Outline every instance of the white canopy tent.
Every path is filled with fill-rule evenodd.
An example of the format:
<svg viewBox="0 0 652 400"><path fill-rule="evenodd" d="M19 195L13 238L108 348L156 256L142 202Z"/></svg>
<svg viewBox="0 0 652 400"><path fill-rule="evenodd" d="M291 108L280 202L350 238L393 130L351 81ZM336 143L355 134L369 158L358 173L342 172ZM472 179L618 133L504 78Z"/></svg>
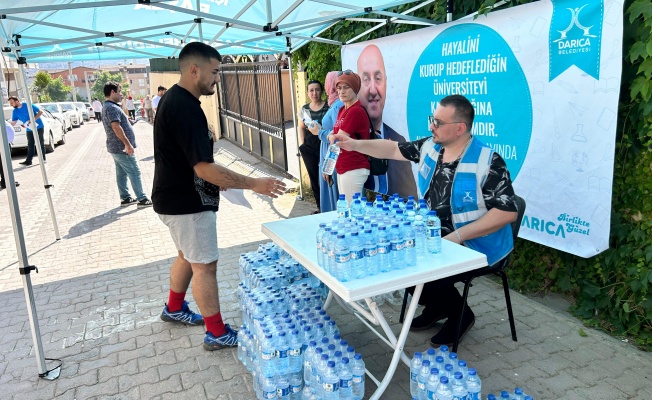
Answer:
<svg viewBox="0 0 652 400"><path fill-rule="evenodd" d="M24 93L27 93L24 69L26 63L104 60L120 60L130 58L174 58L186 42L202 41L213 46L224 55L286 53L291 58L291 53L311 41L340 45L346 44L318 36L325 30L343 20L370 22L376 25L348 41L350 43L389 23L411 24L429 26L439 22L411 16L412 12L437 0L413 1L365 0L363 6L330 0L273 0L240 0L109 0L103 1L81 0L31 0L28 6L17 6L16 1L0 0L0 48L4 54L17 60L22 72ZM41 341L30 275L36 268L29 265L16 193L14 176L4 123L0 125L0 153L6 176L9 203L19 260L19 270L22 275L39 376L52 381L59 376L61 364L51 370L47 369ZM39 155L44 184L48 196L56 239L60 239L45 168ZM386 10L410 3L414 5L400 14ZM448 0L448 21L452 15L452 1ZM28 105L31 110L31 100L25 96ZM377 18L367 18L371 14Z"/></svg>

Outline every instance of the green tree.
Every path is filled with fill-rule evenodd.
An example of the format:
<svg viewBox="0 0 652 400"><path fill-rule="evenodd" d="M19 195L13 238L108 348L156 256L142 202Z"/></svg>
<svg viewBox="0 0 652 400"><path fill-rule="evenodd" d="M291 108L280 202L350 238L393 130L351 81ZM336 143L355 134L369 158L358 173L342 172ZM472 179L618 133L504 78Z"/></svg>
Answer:
<svg viewBox="0 0 652 400"><path fill-rule="evenodd" d="M95 81L91 89L92 94L92 98L96 98L102 102L105 98L103 91L104 86L107 82L112 81L119 83L121 87L123 94L127 93L129 88L129 84L123 75L119 72L110 72L104 71L101 73L95 75Z"/></svg>
<svg viewBox="0 0 652 400"><path fill-rule="evenodd" d="M47 95L51 101L57 102L62 101L67 101L68 97L71 92L71 87L65 84L62 77L60 76L56 79L54 79L47 85L46 90Z"/></svg>
<svg viewBox="0 0 652 400"><path fill-rule="evenodd" d="M47 73L43 71L38 71L35 76L34 82L32 88L33 88L32 92L37 94L38 100L40 102L47 102L51 100L48 94L47 87L51 84L52 80L51 76Z"/></svg>

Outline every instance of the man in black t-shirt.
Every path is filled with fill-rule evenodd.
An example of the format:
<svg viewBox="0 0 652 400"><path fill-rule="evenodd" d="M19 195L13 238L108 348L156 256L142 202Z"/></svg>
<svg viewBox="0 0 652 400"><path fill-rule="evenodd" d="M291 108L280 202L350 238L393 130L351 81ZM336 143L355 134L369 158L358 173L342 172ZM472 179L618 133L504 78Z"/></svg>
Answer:
<svg viewBox="0 0 652 400"><path fill-rule="evenodd" d="M194 42L186 45L179 54L180 79L160 101L154 124L154 147L155 169L152 197L155 211L168 227L178 252L177 256L171 267L169 300L160 316L164 321L181 323L189 325L207 325L203 346L208 351L237 346L237 331L223 322L220 311L216 271L218 255L216 220L215 214L219 205L219 192L227 188L248 189L275 198L284 192L285 184L273 178L252 178L235 173L215 163L213 156L213 135L210 131L199 101L201 95L213 95L219 78L221 55L213 48L200 42ZM202 315L192 312L183 298L194 276L193 294Z"/></svg>
<svg viewBox="0 0 652 400"><path fill-rule="evenodd" d="M516 219L517 213L514 193L504 160L490 148L471 135L474 112L473 106L464 96L452 95L440 100L429 125L433 136L415 141L400 143L383 140L358 141L341 134L331 136L332 140L339 140L340 147L346 150L357 151L374 157L408 161L419 163L418 190L426 200L431 210L436 210L441 220L443 238L469 247L486 254L489 265L495 265L513 249L513 241L510 223ZM454 342L460 311L465 308L460 339L474 324L475 316L453 284L466 277L462 274L424 284L419 303L426 306L419 317L414 319L411 326L412 331L428 329L440 320L447 319L441 329L431 340L432 346L450 345ZM457 171L460 164L464 165L461 174Z"/></svg>

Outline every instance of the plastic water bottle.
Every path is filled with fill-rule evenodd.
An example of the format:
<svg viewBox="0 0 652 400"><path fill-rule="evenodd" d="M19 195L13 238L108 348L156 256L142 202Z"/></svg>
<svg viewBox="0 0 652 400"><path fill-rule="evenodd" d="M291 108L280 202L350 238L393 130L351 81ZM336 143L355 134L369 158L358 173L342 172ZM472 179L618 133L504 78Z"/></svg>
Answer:
<svg viewBox="0 0 652 400"><path fill-rule="evenodd" d="M389 231L390 247L391 245L390 256L390 269L396 270L404 268L406 259L405 250L405 241L401 234L398 224L393 224Z"/></svg>
<svg viewBox="0 0 652 400"><path fill-rule="evenodd" d="M417 377L418 397L419 400L427 400L426 384L429 377L431 368L430 367L430 362L427 360L423 360L422 365L420 369Z"/></svg>
<svg viewBox="0 0 652 400"><path fill-rule="evenodd" d="M428 379L426 383L426 395L428 400L436 400L436 391L438 386L440 382L439 371L438 369L434 367L430 369L430 374Z"/></svg>
<svg viewBox="0 0 652 400"><path fill-rule="evenodd" d="M349 207L344 194L339 194L339 197L336 206L339 220L345 220L349 218L350 214L350 212Z"/></svg>
<svg viewBox="0 0 652 400"><path fill-rule="evenodd" d="M367 201L364 205L365 213L365 215L372 216L375 214L375 210L372 202L371 201Z"/></svg>
<svg viewBox="0 0 652 400"><path fill-rule="evenodd" d="M355 353L354 359L352 367L352 379L353 387L352 385L353 399L356 400L362 400L364 396L365 390L365 364L360 353Z"/></svg>
<svg viewBox="0 0 652 400"><path fill-rule="evenodd" d="M353 397L352 386L352 382L353 374L352 376L351 366L347 357L342 357L339 374L339 382L340 400L351 400Z"/></svg>
<svg viewBox="0 0 652 400"><path fill-rule="evenodd" d="M365 229L361 240L363 245L364 251L364 264L365 276L372 276L378 274L377 253L377 240L373 233L372 229Z"/></svg>
<svg viewBox="0 0 652 400"><path fill-rule="evenodd" d="M466 379L466 383L468 394L468 400L482 400L482 392L481 379L477 375L476 369L469 368L468 375Z"/></svg>
<svg viewBox="0 0 652 400"><path fill-rule="evenodd" d="M499 398L504 399L510 399L510 395L508 391L504 390L502 391L501 392L501 397Z"/></svg>
<svg viewBox="0 0 652 400"><path fill-rule="evenodd" d="M489 395L488 393L487 400L497 400L496 396L494 394L490 393Z"/></svg>
<svg viewBox="0 0 652 400"><path fill-rule="evenodd" d="M328 260L327 267L323 268L332 275L334 275L335 267L336 264L335 259L335 245L337 238L338 232L332 229L326 243L327 249Z"/></svg>
<svg viewBox="0 0 652 400"><path fill-rule="evenodd" d="M301 371L302 365L302 342L299 336L297 329L290 331L289 342L289 373L297 373Z"/></svg>
<svg viewBox="0 0 652 400"><path fill-rule="evenodd" d="M352 232L349 240L350 244L350 257L351 275L353 279L357 279L364 278L365 273L364 247L358 232Z"/></svg>
<svg viewBox="0 0 652 400"><path fill-rule="evenodd" d="M322 245L324 233L325 233L326 223L320 223L316 235L316 246L318 258L318 265L323 268L324 263L324 259L322 249Z"/></svg>
<svg viewBox="0 0 652 400"><path fill-rule="evenodd" d="M304 353L303 364L303 380L308 384L313 381L313 377L312 372L313 365L315 352L317 346L315 340L310 341L309 345Z"/></svg>
<svg viewBox="0 0 652 400"><path fill-rule="evenodd" d="M362 205L361 200L357 199L352 202L350 209L350 213L352 218L356 218L365 215L365 212L363 204Z"/></svg>
<svg viewBox="0 0 652 400"><path fill-rule="evenodd" d="M428 252L432 254L437 254L441 253L442 245L441 240L441 222L437 215L436 210L430 210L428 216L426 224L428 233L426 243Z"/></svg>
<svg viewBox="0 0 652 400"><path fill-rule="evenodd" d="M376 195L376 198L373 205L374 205L374 208L377 209L379 204L381 206L381 210L383 205L384 207L384 203L385 203L381 195L377 194L379 195Z"/></svg>
<svg viewBox="0 0 652 400"><path fill-rule="evenodd" d="M277 391L276 382L273 376L268 377L264 377L262 381L262 398L266 400L275 399L277 398Z"/></svg>
<svg viewBox="0 0 652 400"><path fill-rule="evenodd" d="M440 382L435 393L437 400L453 400L453 394L451 386L449 380L446 376L440 376Z"/></svg>
<svg viewBox="0 0 652 400"><path fill-rule="evenodd" d="M294 372L290 374L289 381L289 400L301 400L300 395L303 388L303 380L302 376L300 372Z"/></svg>
<svg viewBox="0 0 652 400"><path fill-rule="evenodd" d="M322 168L322 173L328 175L332 175L335 169L336 163L341 151L340 147L336 145L337 139L334 143L329 146L328 151L323 163Z"/></svg>
<svg viewBox="0 0 652 400"><path fill-rule="evenodd" d="M260 369L263 377L273 377L275 374L275 363L276 353L275 344L272 338L272 334L266 334L264 338L261 343L261 348Z"/></svg>
<svg viewBox="0 0 652 400"><path fill-rule="evenodd" d="M289 386L289 380L287 375L282 374L277 376L276 383L276 399L289 400L290 391Z"/></svg>
<svg viewBox="0 0 652 400"><path fill-rule="evenodd" d="M289 371L289 347L285 331L281 331L278 336L276 342L276 373L280 375L286 375Z"/></svg>
<svg viewBox="0 0 652 400"><path fill-rule="evenodd" d="M335 260L335 276L339 281L344 282L351 280L351 256L347 241L345 239L345 235L338 233L334 248Z"/></svg>
<svg viewBox="0 0 652 400"><path fill-rule="evenodd" d="M426 248L427 230L425 224L421 215L417 215L414 222L413 227L415 235L415 250L418 261L424 260L427 256L427 246Z"/></svg>
<svg viewBox="0 0 652 400"><path fill-rule="evenodd" d="M335 361L328 361L326 370L323 377L323 382L322 386L324 395L323 396L323 400L339 400L339 377L335 369Z"/></svg>
<svg viewBox="0 0 652 400"><path fill-rule="evenodd" d="M444 364L449 363L450 361L449 354L450 354L448 346L444 345L441 345L439 348L438 355L443 357L443 360Z"/></svg>
<svg viewBox="0 0 652 400"><path fill-rule="evenodd" d="M245 353L246 355L246 347L244 338L247 334L247 332L245 326L240 326L240 330L239 330L237 335L238 337L238 344L237 357L240 362L242 362L245 368L247 364L246 359Z"/></svg>
<svg viewBox="0 0 652 400"><path fill-rule="evenodd" d="M410 392L413 400L418 399L418 383L417 378L423 361L421 352L415 352L414 356L410 364Z"/></svg>
<svg viewBox="0 0 652 400"><path fill-rule="evenodd" d="M523 389L519 387L516 387L514 391L514 395L512 397L513 400L524 400L525 395L524 394Z"/></svg>
<svg viewBox="0 0 652 400"><path fill-rule="evenodd" d="M386 272L390 270L390 259L391 245L388 233L385 226L379 226L377 251L378 255L378 263L380 272Z"/></svg>
<svg viewBox="0 0 652 400"><path fill-rule="evenodd" d="M467 388L466 387L464 379L463 381L463 376L461 372L454 372L454 378L451 385L452 389L453 396L453 400L467 400L468 396Z"/></svg>
<svg viewBox="0 0 652 400"><path fill-rule="evenodd" d="M413 227L411 223L406 221L402 226L401 233L404 239L405 253L405 267L412 267L416 266L417 262L417 256L415 240L415 232Z"/></svg>

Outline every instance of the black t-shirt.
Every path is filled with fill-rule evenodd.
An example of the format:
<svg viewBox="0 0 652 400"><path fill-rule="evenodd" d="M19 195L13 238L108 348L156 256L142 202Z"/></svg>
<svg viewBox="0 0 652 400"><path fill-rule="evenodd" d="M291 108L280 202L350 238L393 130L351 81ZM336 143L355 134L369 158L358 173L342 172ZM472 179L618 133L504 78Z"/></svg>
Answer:
<svg viewBox="0 0 652 400"><path fill-rule="evenodd" d="M437 161L436 169L425 197L429 209L437 211L437 215L441 219L442 237L454 231L450 203L453 179L456 170L459 163L459 159L449 163L442 163L442 157L445 150L443 148ZM509 172L503 158L495 151L491 161L489 173L482 188L483 197L487 210L494 208L504 211L516 212L515 194L512 185ZM429 137L415 141L398 144L400 152L406 159L418 163L420 158L420 151L422 146Z"/></svg>
<svg viewBox="0 0 652 400"><path fill-rule="evenodd" d="M209 130L207 120L200 106L200 101L182 87L174 84L159 101L154 128L154 151L155 169L152 193L154 212L171 215L190 214L205 211L217 211L219 206L219 187L197 177L193 168L199 162L213 163L213 136Z"/></svg>
<svg viewBox="0 0 652 400"><path fill-rule="evenodd" d="M302 106L302 110L307 110L309 113L312 120L322 124L322 121L329 108L328 104L325 101L323 107L317 111L313 111L310 107L310 103L306 104ZM319 150L321 145L321 141L317 135L313 135L307 128L303 128L304 140L304 144L315 149Z"/></svg>

